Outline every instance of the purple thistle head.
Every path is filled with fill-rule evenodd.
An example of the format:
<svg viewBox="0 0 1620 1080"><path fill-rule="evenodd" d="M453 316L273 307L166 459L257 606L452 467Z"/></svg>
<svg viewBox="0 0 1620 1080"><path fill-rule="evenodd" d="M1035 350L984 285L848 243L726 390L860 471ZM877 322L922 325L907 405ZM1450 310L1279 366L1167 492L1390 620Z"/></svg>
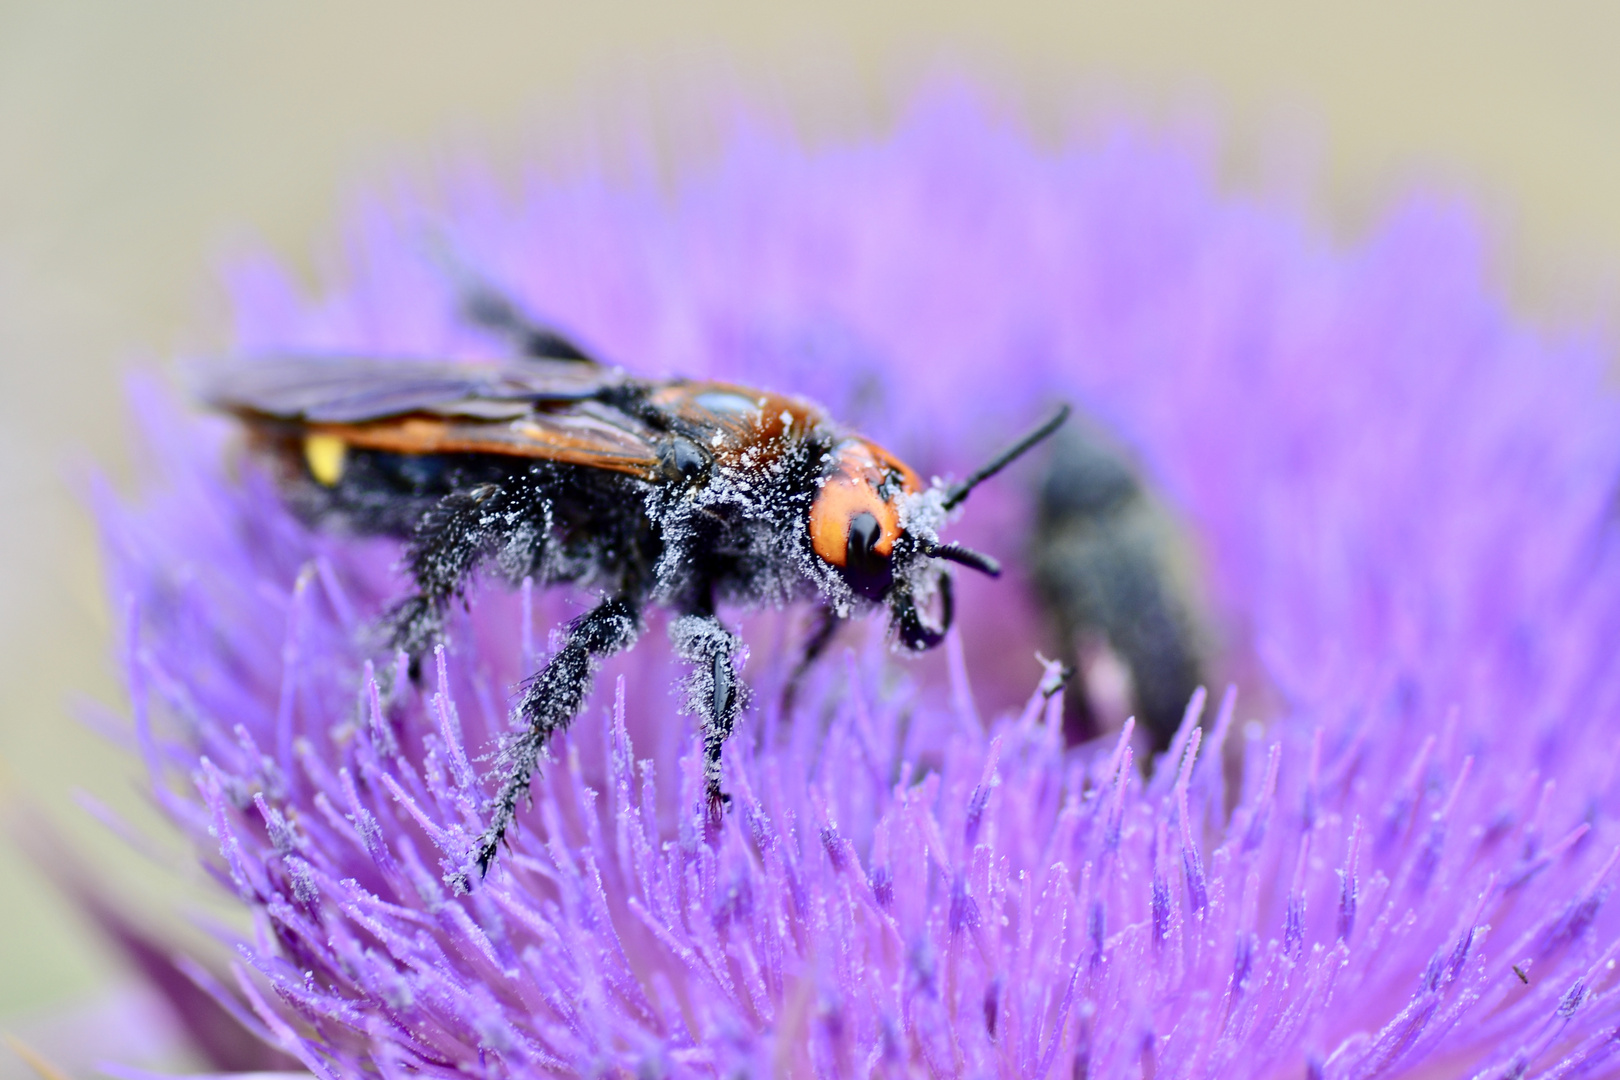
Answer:
<svg viewBox="0 0 1620 1080"><path fill-rule="evenodd" d="M730 810L716 836L703 830L701 749L679 689L685 668L657 633L603 667L596 695L542 765L509 847L470 895L445 886L481 831L512 694L586 596L480 585L415 683L375 652L375 619L403 590L394 544L312 531L290 515L263 473L230 452L227 425L179 418L158 394L139 402L161 456L160 485L139 505L101 504L113 591L127 602L126 664L138 743L159 800L254 921L218 994L247 1026L321 1076L1192 1076L1601 1075L1620 1069L1619 914L1608 901L1620 855L1619 728L1620 563L1615 552L1620 415L1596 347L1549 340L1513 320L1487 284L1478 232L1465 213L1418 202L1350 251L1334 251L1287 213L1218 195L1208 160L1134 135L1047 151L960 101L934 101L885 139L811 153L756 131L669 191L593 179L533 181L515 198L467 180L442 205L374 205L357 218L344 277L310 300L268 263L242 267L235 279L240 350L487 357L497 344L461 323L436 243L612 359L642 373L716 377L810 396L929 474L964 474L1053 400L1069 400L1132 451L1189 534L1233 691L1196 694L1168 750L1145 764L1130 732L1067 748L1059 699L1041 696L1035 618L1020 581L963 582L957 632L934 659L895 657L879 626L842 640L784 712L779 703L805 612L726 613L744 627L753 700L725 754ZM951 536L1013 561L1029 533L1030 469L977 493Z"/></svg>

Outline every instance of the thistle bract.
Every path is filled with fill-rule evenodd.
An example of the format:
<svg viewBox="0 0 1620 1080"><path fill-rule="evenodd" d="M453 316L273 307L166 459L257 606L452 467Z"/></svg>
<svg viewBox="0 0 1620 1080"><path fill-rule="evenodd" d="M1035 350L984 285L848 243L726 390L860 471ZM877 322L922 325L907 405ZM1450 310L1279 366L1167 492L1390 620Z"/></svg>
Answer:
<svg viewBox="0 0 1620 1080"><path fill-rule="evenodd" d="M228 426L176 417L158 394L143 396L161 481L133 508L108 498L101 507L114 597L127 601L127 668L139 744L158 796L218 879L255 917L223 996L252 1028L324 1077L381 1076L1575 1076L1620 1070L1616 910L1620 609L1613 515L1620 418L1596 347L1552 340L1513 319L1487 283L1479 233L1465 212L1414 202L1349 250L1335 250L1287 212L1217 194L1210 161L1177 144L1128 134L1046 150L959 100L933 100L884 139L810 152L755 130L668 190L595 178L534 180L514 196L468 179L435 205L378 204L358 215L344 274L311 300L266 262L237 273L239 350L487 357L500 344L460 323L438 245L616 361L648 375L719 377L807 395L929 472L960 475L1052 401L1069 400L1131 447L1190 535L1236 691L1199 694L1168 753L1141 763L1128 734L1066 749L1033 652L1040 641L1017 581L965 584L943 660L910 663L892 654L879 626L844 637L784 712L780 702L805 612L724 613L749 641L750 708L725 756L731 807L718 837L703 832L699 750L664 634L604 666L597 695L542 768L509 849L470 896L443 884L479 833L513 692L588 597L494 584L475 590L415 682L367 631L404 588L391 544L311 531L287 513L265 475L228 451ZM1031 472L988 485L951 534L1011 560L1024 540Z"/></svg>

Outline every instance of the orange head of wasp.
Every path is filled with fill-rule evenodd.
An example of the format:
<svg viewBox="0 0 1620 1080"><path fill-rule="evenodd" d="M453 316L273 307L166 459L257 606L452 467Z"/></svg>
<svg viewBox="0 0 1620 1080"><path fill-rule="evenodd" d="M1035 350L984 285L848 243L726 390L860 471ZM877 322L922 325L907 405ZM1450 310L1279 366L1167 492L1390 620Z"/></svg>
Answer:
<svg viewBox="0 0 1620 1080"><path fill-rule="evenodd" d="M961 483L924 490L915 472L877 445L860 437L845 438L834 446L808 514L809 542L814 555L835 572L856 596L890 606L900 641L917 652L938 645L950 627L954 610L949 575L938 571L928 575L925 569L932 560L948 560L996 577L1001 568L994 558L959 545L939 542L935 536L947 513L961 503L975 486L1001 470L1060 426L1070 412L1066 406ZM938 620L931 626L919 607L919 593L939 594Z"/></svg>
<svg viewBox="0 0 1620 1080"><path fill-rule="evenodd" d="M895 546L904 534L901 519L900 496L918 494L922 489L915 472L874 444L861 438L848 438L833 447L828 468L812 501L808 521L812 551L825 563L836 570L854 594L873 601L882 601L893 583Z"/></svg>

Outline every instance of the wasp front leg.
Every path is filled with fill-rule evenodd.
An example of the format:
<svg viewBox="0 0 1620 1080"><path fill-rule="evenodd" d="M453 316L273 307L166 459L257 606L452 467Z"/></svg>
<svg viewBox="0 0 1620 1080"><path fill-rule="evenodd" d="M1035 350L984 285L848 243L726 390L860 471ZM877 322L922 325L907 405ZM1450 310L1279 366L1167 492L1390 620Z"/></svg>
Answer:
<svg viewBox="0 0 1620 1080"><path fill-rule="evenodd" d="M735 660L742 643L711 614L689 614L671 623L669 633L677 653L694 665L688 684L688 709L702 720L704 747L704 778L708 828L717 830L727 798L722 789L722 749L732 731L743 701L745 688L736 674Z"/></svg>
<svg viewBox="0 0 1620 1080"><path fill-rule="evenodd" d="M488 808L488 824L479 839L472 857L480 878L486 876L501 843L516 816L518 802L527 795L542 749L553 734L566 728L584 703L600 659L630 647L641 633L641 623L636 608L625 599L613 597L571 623L560 649L528 683L515 715L524 724L521 736L501 748L497 758L503 773L499 787ZM469 884L465 868L449 878L452 885L464 891Z"/></svg>

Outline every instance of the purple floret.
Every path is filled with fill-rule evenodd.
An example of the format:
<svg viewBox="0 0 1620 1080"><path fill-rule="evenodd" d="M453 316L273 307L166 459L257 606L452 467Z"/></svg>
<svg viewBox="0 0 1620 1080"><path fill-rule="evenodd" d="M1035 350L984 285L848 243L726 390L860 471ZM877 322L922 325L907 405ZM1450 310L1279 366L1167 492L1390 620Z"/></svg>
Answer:
<svg viewBox="0 0 1620 1080"><path fill-rule="evenodd" d="M1595 1076L1620 1072L1619 912L1608 902L1620 856L1620 567L1614 506L1620 467L1620 411L1597 346L1552 338L1512 317L1490 283L1479 227L1465 211L1420 199L1347 251L1335 249L1289 212L1220 194L1207 156L1130 133L1048 149L957 99L932 99L884 139L814 151L756 130L669 189L597 178L533 180L515 197L468 179L435 204L375 205L358 216L343 276L311 300L266 262L235 276L240 350L492 356L500 344L460 324L443 249L637 374L711 376L808 395L928 474L964 474L1056 400L1070 401L1132 450L1186 529L1220 639L1223 684L1195 697L1171 749L1144 769L1128 733L1067 749L1057 700L1039 695L1038 621L1018 579L962 582L958 633L924 662L894 656L878 622L841 639L782 715L779 704L808 612L722 613L748 640L751 704L725 754L730 811L712 843L702 825L701 749L662 628L604 666L595 696L540 770L511 846L469 896L445 887L479 836L512 694L586 596L480 585L415 684L376 650L375 618L404 591L395 544L310 531L286 511L265 474L229 451L229 425L179 416L159 393L142 395L159 481L139 504L101 503L113 596L127 601L127 670L140 749L161 803L252 918L228 993L248 1024L321 1077L455 1075L1180 1077ZM947 535L1013 562L1024 541L1034 466L1026 462L977 493Z"/></svg>

